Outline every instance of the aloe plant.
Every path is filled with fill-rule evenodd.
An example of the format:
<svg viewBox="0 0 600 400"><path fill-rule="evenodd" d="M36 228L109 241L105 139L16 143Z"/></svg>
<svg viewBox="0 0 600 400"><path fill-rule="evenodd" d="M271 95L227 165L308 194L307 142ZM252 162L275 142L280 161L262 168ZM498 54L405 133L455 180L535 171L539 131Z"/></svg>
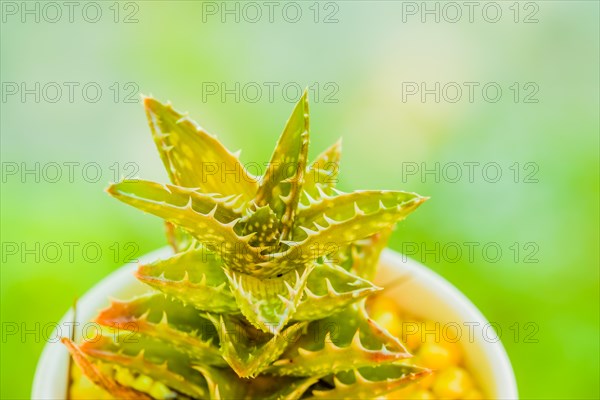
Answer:
<svg viewBox="0 0 600 400"><path fill-rule="evenodd" d="M427 199L416 194L398 191L358 191L346 194L335 188L341 149L339 141L319 155L311 165L307 163L310 118L306 91L295 107L279 139L264 176L253 177L234 154L185 115L150 97L143 100L154 140L172 184L162 184L141 180L126 180L110 185L108 193L121 201L166 220L167 237L174 253L170 258L139 266L135 277L155 290L129 301L115 301L95 319L104 327L102 337L76 344L68 339L63 340L85 375L116 398L270 398L274 399L374 397L409 384L430 372L406 362L411 356L400 341L368 317L364 304L366 297L381 290L372 283L378 258L393 227Z"/></svg>

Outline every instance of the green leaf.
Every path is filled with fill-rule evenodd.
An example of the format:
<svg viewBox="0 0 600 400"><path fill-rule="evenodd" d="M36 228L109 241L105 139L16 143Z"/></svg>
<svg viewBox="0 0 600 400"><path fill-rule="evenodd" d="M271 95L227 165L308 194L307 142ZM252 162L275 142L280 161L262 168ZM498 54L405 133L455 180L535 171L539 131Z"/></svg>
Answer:
<svg viewBox="0 0 600 400"><path fill-rule="evenodd" d="M230 272L227 273L232 291L236 299L237 304L242 313L253 326L265 332L277 335L292 317L305 290L307 279L312 270L313 266L305 267L301 275L296 269L282 276L270 279L262 279L247 275Z"/></svg>
<svg viewBox="0 0 600 400"><path fill-rule="evenodd" d="M255 210L247 209L247 215L239 222L241 235L252 235L249 244L255 247L265 247L271 250L277 246L279 239L280 220L268 205L256 208Z"/></svg>
<svg viewBox="0 0 600 400"><path fill-rule="evenodd" d="M328 226L330 218L336 221L342 221L347 220L355 216L365 214L373 214L383 209L398 207L404 208L409 207L415 203L419 204L426 199L414 193L398 191L357 191L350 193L342 193L338 191L339 195L333 196L326 196L312 203L308 206L304 205L299 206L295 223L296 226L314 229L320 226Z"/></svg>
<svg viewBox="0 0 600 400"><path fill-rule="evenodd" d="M246 399L283 400L297 400L319 379L311 377L304 378L282 377L278 377L266 375L260 375L252 379L239 378L231 369L221 369L202 366L196 366L195 368L202 373L207 380L211 399L219 400Z"/></svg>
<svg viewBox="0 0 600 400"><path fill-rule="evenodd" d="M219 194L206 194L194 189L142 180L125 180L118 183L113 184L106 190L110 195L124 202L147 212L156 214L165 204L181 209L189 207L198 213L210 215L211 219L215 219L223 224L227 224L242 217L239 196L223 196Z"/></svg>
<svg viewBox="0 0 600 400"><path fill-rule="evenodd" d="M279 335L274 336L257 329L238 317L230 315L208 315L215 326L219 335L223 357L234 371L241 377L255 377L282 354L285 349L297 338L301 330L305 328L306 323L297 323L290 325L281 331Z"/></svg>
<svg viewBox="0 0 600 400"><path fill-rule="evenodd" d="M260 184L255 201L257 206L269 205L281 220L281 239L286 240L292 229L293 220L304 180L309 140L309 121L308 94L306 90L296 105L277 144L270 161L269 166Z"/></svg>
<svg viewBox="0 0 600 400"><path fill-rule="evenodd" d="M319 155L313 163L307 168L303 190L304 194L301 198L302 203L306 204L310 204L310 198L318 200L321 196L321 192L332 195L331 189L335 187L338 181L339 169L339 165L341 157L341 139L335 143Z"/></svg>
<svg viewBox="0 0 600 400"><path fill-rule="evenodd" d="M127 333L127 334L112 336L102 336L83 342L80 348L86 355L105 362L118 365L145 375L175 390L193 398L207 398L209 394L206 380L201 373L194 369L192 359L186 354L177 350L169 343Z"/></svg>
<svg viewBox="0 0 600 400"><path fill-rule="evenodd" d="M304 376L322 376L356 368L394 362L411 357L402 344L394 337L368 317L363 304L353 304L341 312L327 318L311 322L305 334L284 352L280 359L274 362L266 372L281 375Z"/></svg>
<svg viewBox="0 0 600 400"><path fill-rule="evenodd" d="M203 364L222 366L228 365L221 356L219 349L219 340L218 335L211 321L205 318L192 306L185 306L181 302L168 299L162 294L149 294L126 302L112 301L110 306L106 309L102 310L96 320L101 325L112 328L118 332L129 331L160 340L168 342L193 359Z"/></svg>
<svg viewBox="0 0 600 400"><path fill-rule="evenodd" d="M179 227L170 222L165 221L165 231L168 243L171 247L175 253L183 252L189 249L196 244L196 240L187 232Z"/></svg>
<svg viewBox="0 0 600 400"><path fill-rule="evenodd" d="M271 386L273 388L277 388L274 393L269 393L265 396L255 396L250 398L260 398L276 400L294 400L302 398L304 393L315 383L319 380L317 377L294 378L288 377L275 377L276 385ZM272 388L271 392L273 392Z"/></svg>
<svg viewBox="0 0 600 400"><path fill-rule="evenodd" d="M247 394L249 386L249 381L244 381L237 376L233 370L221 368L213 368L206 365L195 365L193 368L200 372L206 380L210 396L206 397L215 400L243 399L248 398Z"/></svg>
<svg viewBox="0 0 600 400"><path fill-rule="evenodd" d="M185 303L189 303L198 309L212 312L235 313L239 312L235 299L230 291L227 278L223 271L222 264L214 255L209 253L206 248L200 246L182 253L177 254L165 260L159 260L150 264L140 266L136 273L137 279L168 295L176 298Z"/></svg>
<svg viewBox="0 0 600 400"><path fill-rule="evenodd" d="M381 229L381 231L367 238L353 242L341 248L339 252L328 256L328 259L343 266L343 268L365 279L370 280L374 279L377 269L379 258L381 253L386 246L393 230L393 227Z"/></svg>
<svg viewBox="0 0 600 400"><path fill-rule="evenodd" d="M380 396L408 385L420 379L431 372L421 368L405 365L391 364L372 367L364 367L338 373L331 378L333 386L331 390L313 390L311 399L323 399L374 398Z"/></svg>
<svg viewBox="0 0 600 400"><path fill-rule="evenodd" d="M262 268L284 272L323 256L337 252L342 245L371 236L403 219L427 199L414 194L399 192L356 192L333 197L327 196L307 208L303 207L299 210L296 221L294 240L284 242L289 247L283 251L269 255L271 260L261 265Z"/></svg>
<svg viewBox="0 0 600 400"><path fill-rule="evenodd" d="M304 295L293 316L293 320L304 320L308 321L320 319L330 316L340 311L350 304L356 302L369 295L381 290L370 282L348 272L342 268L334 265L326 264L319 264L313 269L308 278L306 287L304 291Z"/></svg>
<svg viewBox="0 0 600 400"><path fill-rule="evenodd" d="M148 97L143 100L152 134L162 160L173 184L186 187L199 188L206 193L218 193L224 195L240 195L246 203L255 196L258 188L256 178L246 171L236 155L227 150L215 137L209 134L195 122L184 115L174 110L170 104L163 104L155 99Z"/></svg>
<svg viewBox="0 0 600 400"><path fill-rule="evenodd" d="M232 196L224 197L204 194L193 190L169 185L163 185L146 181L125 181L112 185L108 188L108 192L116 198L139 209L153 214L181 227L190 233L207 248L212 248L219 256L227 268L247 273L262 273L264 268L258 264L263 263L268 258L260 254L261 248L253 247L249 245L250 235L241 237L235 232L234 227L241 217L236 206L240 201Z"/></svg>
<svg viewBox="0 0 600 400"><path fill-rule="evenodd" d="M62 342L67 348L78 367L82 370L83 374L95 384L105 390L111 395L118 399L133 400L151 400L152 398L146 394L129 387L121 385L111 376L105 374L87 358L77 345L67 338L62 338Z"/></svg>

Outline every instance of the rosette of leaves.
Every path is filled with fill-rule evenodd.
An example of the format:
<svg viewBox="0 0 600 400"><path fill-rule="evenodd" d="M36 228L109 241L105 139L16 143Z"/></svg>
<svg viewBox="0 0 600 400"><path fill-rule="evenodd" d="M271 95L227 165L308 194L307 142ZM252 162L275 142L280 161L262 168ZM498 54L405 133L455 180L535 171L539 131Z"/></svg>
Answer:
<svg viewBox="0 0 600 400"><path fill-rule="evenodd" d="M95 319L103 327L103 336L77 344L63 338L75 361L88 378L116 398L138 399L157 398L203 398L224 399L371 398L399 388L430 372L406 362L411 356L400 341L367 316L364 305L366 297L381 290L371 282L380 254L395 223L403 219L426 199L416 194L398 191L359 191L345 193L335 188L341 149L339 141L308 163L309 123L308 101L306 91L295 107L281 134L264 175L256 178L246 170L238 155L227 150L217 139L185 115L152 98L143 98L151 132L171 181L170 185L141 180L126 180L110 185L108 193L121 201L165 220L168 239L174 251L171 257L138 267L135 277L155 290L147 295L125 301L115 301Z"/></svg>

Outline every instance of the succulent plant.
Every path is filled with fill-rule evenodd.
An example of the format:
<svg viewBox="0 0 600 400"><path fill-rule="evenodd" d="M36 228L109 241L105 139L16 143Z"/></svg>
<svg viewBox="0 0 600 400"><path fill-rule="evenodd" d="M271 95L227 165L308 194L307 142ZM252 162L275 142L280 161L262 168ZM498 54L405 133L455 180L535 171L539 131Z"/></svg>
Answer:
<svg viewBox="0 0 600 400"><path fill-rule="evenodd" d="M114 198L166 220L167 237L174 251L172 257L137 267L136 278L156 290L127 301L115 301L95 319L103 328L103 335L95 340L82 340L80 345L63 338L76 363L87 377L116 398L206 398L225 399L252 398L271 399L375 397L415 381L430 372L406 362L411 356L401 342L367 316L364 305L366 297L382 289L372 284L379 256L393 227L427 199L416 194L398 191L357 191L346 194L335 188L341 149L338 141L308 165L309 121L308 99L306 91L295 107L279 139L265 174L258 178L248 172L236 154L229 152L218 140L186 116L150 97L143 99L153 137L172 184L162 184L141 180L125 180L111 185L107 190Z"/></svg>

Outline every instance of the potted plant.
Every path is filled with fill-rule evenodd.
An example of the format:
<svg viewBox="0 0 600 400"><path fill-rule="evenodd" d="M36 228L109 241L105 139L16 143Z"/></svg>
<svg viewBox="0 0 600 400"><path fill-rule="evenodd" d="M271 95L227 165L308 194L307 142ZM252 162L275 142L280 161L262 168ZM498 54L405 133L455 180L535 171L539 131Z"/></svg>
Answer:
<svg viewBox="0 0 600 400"><path fill-rule="evenodd" d="M480 332L487 323L474 306L452 286L427 269L392 252L384 251L391 229L427 199L416 194L397 191L358 191L346 194L335 188L341 149L338 141L308 164L309 120L308 100L306 91L295 107L276 146L265 174L259 178L249 174L236 156L189 118L152 98L143 99L151 130L172 184L164 184L132 179L110 185L108 193L121 201L165 219L170 246L141 260L139 267L126 266L99 284L77 303L77 316L70 312L62 323L79 322L76 336L46 346L34 380L32 398L102 398L158 399L183 398L261 399L410 397L427 398L516 398L516 386L508 360L500 342L486 342ZM422 340L424 329L409 331L419 352L415 358L383 317L391 303L420 318L419 322L471 322L469 336L459 335L454 353L435 340ZM387 285L401 277L408 278L400 285ZM447 368L436 377L442 361ZM450 354L461 352L462 361ZM366 301L376 295L375 304ZM108 303L108 296L119 298Z"/></svg>

